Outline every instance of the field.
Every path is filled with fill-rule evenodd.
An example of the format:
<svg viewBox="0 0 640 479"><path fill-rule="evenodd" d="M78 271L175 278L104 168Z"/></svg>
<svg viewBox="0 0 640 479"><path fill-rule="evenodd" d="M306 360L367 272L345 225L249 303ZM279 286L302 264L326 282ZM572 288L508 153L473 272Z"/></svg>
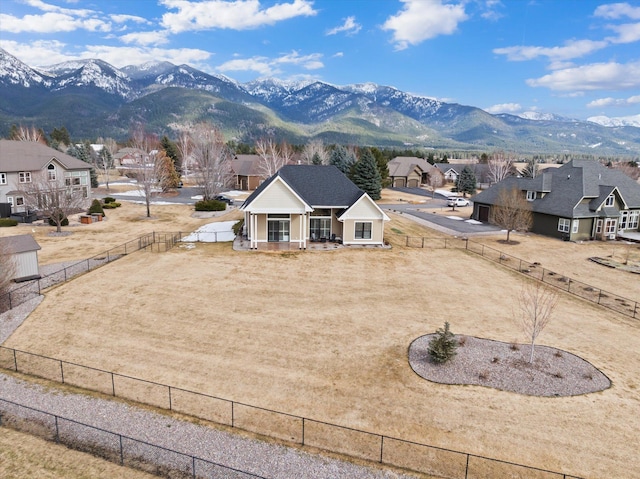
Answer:
<svg viewBox="0 0 640 479"><path fill-rule="evenodd" d="M612 380L612 388L597 394L565 398L536 398L475 386L449 386L430 383L417 376L408 366L407 349L412 340L450 322L455 333L506 341L524 341L511 315L523 280L522 276L461 250L403 248L401 235L443 236L395 214L387 232L394 248L279 253L233 252L229 244L196 244L195 248L175 248L167 253L140 252L110 264L47 293L45 301L4 345L238 401L389 436L591 478L640 477L636 437L640 426L640 358L637 353L640 323L564 294L552 322L538 342L575 353L598 367ZM212 220L192 217L188 206L151 206L154 219L145 220L141 206L126 204L101 223L74 227L71 237L48 237L44 228L37 234L43 263L89 256L149 231L187 231ZM529 235L515 237L520 244L508 247L499 243L502 235L476 240L588 283L638 300L638 276L589 263L588 256L612 254L613 245L565 243ZM235 212L219 219L233 219Z"/></svg>

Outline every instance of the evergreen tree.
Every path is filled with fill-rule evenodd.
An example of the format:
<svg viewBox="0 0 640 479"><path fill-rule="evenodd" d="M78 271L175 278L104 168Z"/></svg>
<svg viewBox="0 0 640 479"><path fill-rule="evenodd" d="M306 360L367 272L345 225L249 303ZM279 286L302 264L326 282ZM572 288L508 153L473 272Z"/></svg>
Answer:
<svg viewBox="0 0 640 479"><path fill-rule="evenodd" d="M435 336L429 343L428 350L428 354L435 363L441 364L446 362L453 358L456 354L456 351L458 344L454 337L454 335L450 330L450 326L448 322L444 322L444 328L440 328L436 331Z"/></svg>
<svg viewBox="0 0 640 479"><path fill-rule="evenodd" d="M435 158L434 153L430 152L427 157L427 161L432 165L436 164L435 163Z"/></svg>
<svg viewBox="0 0 640 479"><path fill-rule="evenodd" d="M173 142L165 135L162 138L160 142L161 147L165 152L166 156L170 158L173 161L175 172L180 176L182 172L182 166L180 156L176 144Z"/></svg>
<svg viewBox="0 0 640 479"><path fill-rule="evenodd" d="M461 172L456 182L456 190L464 195L468 193L471 194L475 193L476 189L477 180L475 175L472 169L467 165L466 165Z"/></svg>
<svg viewBox="0 0 640 479"><path fill-rule="evenodd" d="M357 186L368 194L372 199L377 200L381 197L380 193L382 188L382 181L375 158L369 149L365 148L362 152L360 160L356 162L351 179Z"/></svg>
<svg viewBox="0 0 640 479"><path fill-rule="evenodd" d="M63 125L60 129L54 128L50 135L51 140L53 142L67 146L71 145L71 141L69 133Z"/></svg>
<svg viewBox="0 0 640 479"><path fill-rule="evenodd" d="M342 172L346 175L349 173L350 165L348 162L348 153L346 149L341 145L337 145L333 150L330 155L329 164L335 166Z"/></svg>
<svg viewBox="0 0 640 479"><path fill-rule="evenodd" d="M381 178L381 183L384 187L388 186L389 182L388 176L389 174L389 170L387 164L388 160L384 156L381 150L375 147L370 149L376 161L377 165Z"/></svg>
<svg viewBox="0 0 640 479"><path fill-rule="evenodd" d="M311 161L313 165L322 165L322 160L318 152L315 152L312 157L312 159Z"/></svg>

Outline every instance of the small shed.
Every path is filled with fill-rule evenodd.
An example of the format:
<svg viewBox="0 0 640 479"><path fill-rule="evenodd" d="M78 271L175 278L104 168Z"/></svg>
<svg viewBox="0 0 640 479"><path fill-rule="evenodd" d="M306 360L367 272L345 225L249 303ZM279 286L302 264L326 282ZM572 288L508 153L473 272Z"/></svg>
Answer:
<svg viewBox="0 0 640 479"><path fill-rule="evenodd" d="M34 236L28 235L19 235L0 238L0 253L2 256L2 263L9 264L8 261L12 262L14 267L13 278L14 282L21 282L40 278L37 251L42 249L33 237Z"/></svg>

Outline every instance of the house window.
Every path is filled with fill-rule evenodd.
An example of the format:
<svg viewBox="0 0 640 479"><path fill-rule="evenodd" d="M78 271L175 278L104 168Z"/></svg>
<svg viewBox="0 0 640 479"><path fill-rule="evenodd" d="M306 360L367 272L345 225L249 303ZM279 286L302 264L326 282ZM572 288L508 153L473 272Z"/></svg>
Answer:
<svg viewBox="0 0 640 479"><path fill-rule="evenodd" d="M56 179L56 170L55 165L51 164L47 166L47 177L49 181L55 181Z"/></svg>
<svg viewBox="0 0 640 479"><path fill-rule="evenodd" d="M19 183L30 183L31 181L31 172L19 172Z"/></svg>
<svg viewBox="0 0 640 479"><path fill-rule="evenodd" d="M310 236L312 240L320 239L322 238L329 239L331 232L331 218L322 218L312 217L310 220Z"/></svg>
<svg viewBox="0 0 640 479"><path fill-rule="evenodd" d="M286 214L269 214L267 223L268 231L268 242L288 242L290 238L290 217Z"/></svg>
<svg viewBox="0 0 640 479"><path fill-rule="evenodd" d="M7 174L5 173L0 173L0 185L6 185L7 183Z"/></svg>
<svg viewBox="0 0 640 479"><path fill-rule="evenodd" d="M7 196L7 201L11 206L12 208L14 205L14 198L9 196Z"/></svg>
<svg viewBox="0 0 640 479"><path fill-rule="evenodd" d="M24 198L22 197L17 197L15 198L16 204L16 206L23 206L24 204Z"/></svg>
<svg viewBox="0 0 640 479"><path fill-rule="evenodd" d="M558 231L562 232L567 233L570 231L570 227L571 221L570 219L563 218L559 218L558 223Z"/></svg>
<svg viewBox="0 0 640 479"><path fill-rule="evenodd" d="M527 191L526 193L526 197L527 201L534 201L536 198L536 192L534 191Z"/></svg>
<svg viewBox="0 0 640 479"><path fill-rule="evenodd" d="M602 229L603 221L600 219L598 219L596 223L596 234L600 235L602 233Z"/></svg>
<svg viewBox="0 0 640 479"><path fill-rule="evenodd" d="M579 220L573 220L572 223L572 233L578 233L579 227Z"/></svg>
<svg viewBox="0 0 640 479"><path fill-rule="evenodd" d="M605 201L605 207L609 207L614 206L615 202L615 197L612 193L611 195L609 195Z"/></svg>
<svg viewBox="0 0 640 479"><path fill-rule="evenodd" d="M636 210L637 211L625 211L621 212L619 224L619 229L624 230L628 229L633 230L638 229L640 215L640 211Z"/></svg>
<svg viewBox="0 0 640 479"><path fill-rule="evenodd" d="M611 219L607 218L605 221L605 235L609 236L610 235L614 235L616 232L617 219Z"/></svg>
<svg viewBox="0 0 640 479"><path fill-rule="evenodd" d="M355 222L355 239L371 239L372 226L372 222Z"/></svg>

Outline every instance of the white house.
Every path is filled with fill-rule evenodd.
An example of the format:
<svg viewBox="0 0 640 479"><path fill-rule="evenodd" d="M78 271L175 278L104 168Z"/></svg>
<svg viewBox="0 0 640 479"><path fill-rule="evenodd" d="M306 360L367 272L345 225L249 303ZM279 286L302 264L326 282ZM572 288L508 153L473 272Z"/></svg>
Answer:
<svg viewBox="0 0 640 479"><path fill-rule="evenodd" d="M0 261L4 266L10 263L13 267L12 279L17 282L40 278L37 251L42 249L31 235L17 235L0 238Z"/></svg>

